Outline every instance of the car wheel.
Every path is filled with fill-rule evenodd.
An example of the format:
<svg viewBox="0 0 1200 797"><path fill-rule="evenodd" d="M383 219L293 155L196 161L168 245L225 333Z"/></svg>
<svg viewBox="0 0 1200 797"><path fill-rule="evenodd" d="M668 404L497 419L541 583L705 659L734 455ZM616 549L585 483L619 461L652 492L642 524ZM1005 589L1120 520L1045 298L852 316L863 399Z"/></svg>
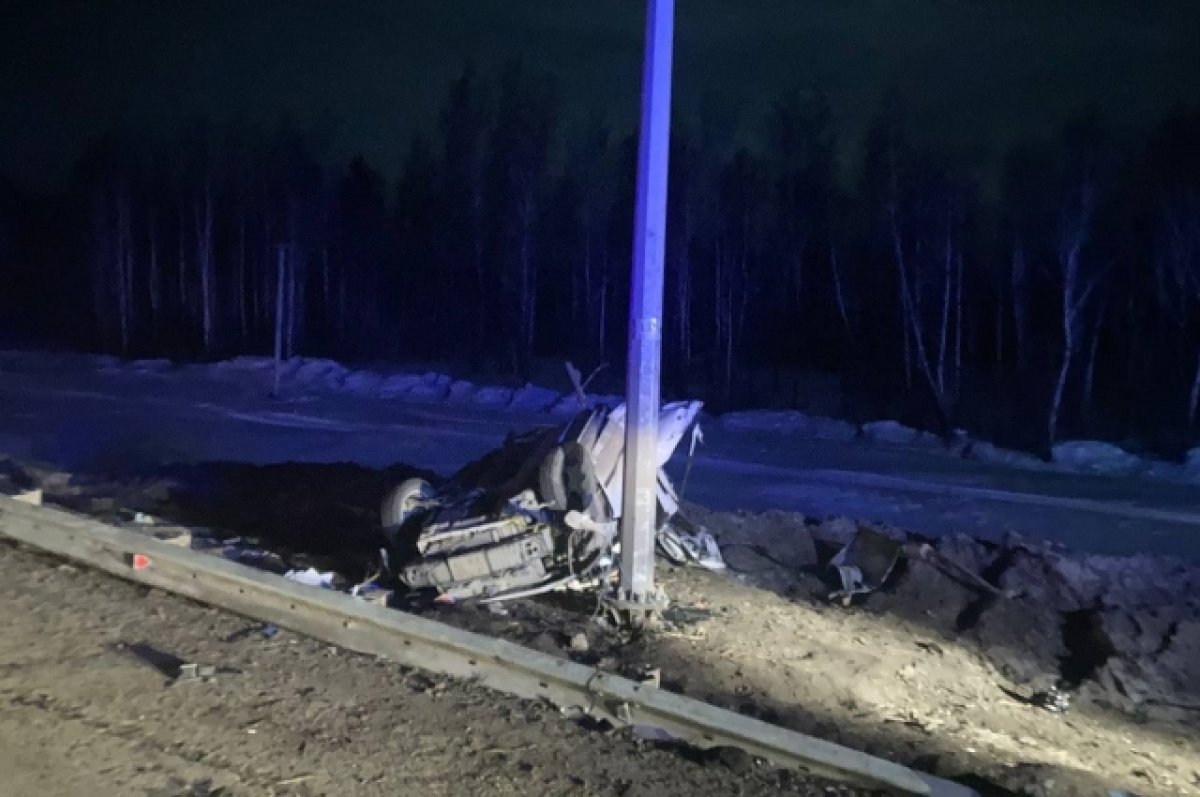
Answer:
<svg viewBox="0 0 1200 797"><path fill-rule="evenodd" d="M425 479L413 478L405 481L390 491L384 498L381 511L381 522L384 529L395 529L404 524L408 518L426 502L434 497L434 489Z"/></svg>

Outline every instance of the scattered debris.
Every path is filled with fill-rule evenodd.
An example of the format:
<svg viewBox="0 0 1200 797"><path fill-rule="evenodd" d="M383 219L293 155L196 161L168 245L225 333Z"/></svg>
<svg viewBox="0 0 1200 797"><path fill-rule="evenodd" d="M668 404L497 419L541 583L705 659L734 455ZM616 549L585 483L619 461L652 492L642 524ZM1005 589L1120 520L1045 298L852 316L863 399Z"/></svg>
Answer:
<svg viewBox="0 0 1200 797"><path fill-rule="evenodd" d="M350 595L376 605L386 607L391 605L393 601L394 591L379 583L384 571L378 570L356 585L349 590ZM383 560L385 569L387 561L386 552L383 552Z"/></svg>
<svg viewBox="0 0 1200 797"><path fill-rule="evenodd" d="M448 687L448 683L444 680L435 679L425 672L418 671L414 671L407 680L407 686L414 692L436 696L446 691Z"/></svg>
<svg viewBox="0 0 1200 797"><path fill-rule="evenodd" d="M668 560L677 565L695 564L710 570L719 571L726 569L726 564L715 538L704 529L683 530L692 526L681 516L677 516L673 521L664 525L658 532L656 539L657 548Z"/></svg>
<svg viewBox="0 0 1200 797"><path fill-rule="evenodd" d="M570 361L566 361L565 367L575 392L575 395L579 402L580 407L585 407L589 406L589 402L586 392L587 386L594 380L597 375L607 367L607 363L602 363L593 370L585 380L582 376L582 372Z"/></svg>
<svg viewBox="0 0 1200 797"><path fill-rule="evenodd" d="M179 528L171 528L158 531L153 535L158 541L184 548L191 548L193 541L193 534L189 529Z"/></svg>
<svg viewBox="0 0 1200 797"><path fill-rule="evenodd" d="M289 570L283 575L286 579L309 586L332 589L335 577L334 572L321 572L311 567L304 570Z"/></svg>
<svg viewBox="0 0 1200 797"><path fill-rule="evenodd" d="M202 679L214 677L217 673L217 667L210 665L204 665L192 662L181 664L176 677L177 681L185 682L185 681Z"/></svg>
<svg viewBox="0 0 1200 797"><path fill-rule="evenodd" d="M631 726L630 730L633 736L638 739L643 741L660 743L665 744L677 741L675 737L669 732L663 728L657 726L636 724Z"/></svg>
<svg viewBox="0 0 1200 797"><path fill-rule="evenodd" d="M394 597L394 590L386 589L375 585L371 585L367 587L360 589L356 592L352 591L351 594L369 603L384 607L392 605Z"/></svg>
<svg viewBox="0 0 1200 797"><path fill-rule="evenodd" d="M712 618L713 610L703 606L686 606L678 604L673 604L663 612L663 618L668 624L678 627L698 624Z"/></svg>
<svg viewBox="0 0 1200 797"><path fill-rule="evenodd" d="M661 687L661 668L646 665L642 667L637 677L638 682L644 686L659 688Z"/></svg>
<svg viewBox="0 0 1200 797"><path fill-rule="evenodd" d="M284 562L279 554L266 550L254 541L236 537L221 542L211 541L211 547L217 548L220 555L227 559L281 575L285 575L292 570ZM201 547L210 547L206 544Z"/></svg>
<svg viewBox="0 0 1200 797"><path fill-rule="evenodd" d="M581 653L586 653L589 649L590 645L587 635L582 632L578 632L571 636L568 647L572 652Z"/></svg>
<svg viewBox="0 0 1200 797"><path fill-rule="evenodd" d="M306 782L315 778L316 776L310 773L287 778L275 782L275 787L277 788L286 786L297 785Z"/></svg>
<svg viewBox="0 0 1200 797"><path fill-rule="evenodd" d="M957 580L965 581L968 586L996 597L1005 598L1013 598L1020 593L1015 590L1001 590L990 583L974 571L952 558L943 554L928 543L921 543L915 546L915 556L929 562Z"/></svg>
<svg viewBox="0 0 1200 797"><path fill-rule="evenodd" d="M13 496L13 500L23 503L38 506L43 505L44 494L42 488L21 492Z"/></svg>
<svg viewBox="0 0 1200 797"><path fill-rule="evenodd" d="M1066 692L1060 690L1056 684L1047 690L1035 693L1030 699L1031 704L1052 713L1065 713L1070 707L1070 695Z"/></svg>
<svg viewBox="0 0 1200 797"><path fill-rule="evenodd" d="M111 646L115 651L132 656L139 661L153 668L169 679L174 679L178 677L188 663L186 660L165 651L159 649L145 642L139 642L131 644L120 641Z"/></svg>
<svg viewBox="0 0 1200 797"><path fill-rule="evenodd" d="M837 571L843 588L832 593L830 599L839 599L847 606L854 595L871 593L880 588L894 569L903 550L902 544L876 531L865 527L859 529L851 541L833 557L829 565Z"/></svg>

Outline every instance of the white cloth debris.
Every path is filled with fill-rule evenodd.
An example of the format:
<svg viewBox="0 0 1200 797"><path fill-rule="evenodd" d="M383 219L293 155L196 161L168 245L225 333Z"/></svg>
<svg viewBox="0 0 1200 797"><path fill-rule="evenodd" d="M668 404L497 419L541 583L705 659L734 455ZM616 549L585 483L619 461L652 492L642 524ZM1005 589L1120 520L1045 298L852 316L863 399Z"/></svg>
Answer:
<svg viewBox="0 0 1200 797"><path fill-rule="evenodd" d="M327 572L323 573L311 567L305 570L290 570L285 574L284 578L309 586L327 588L332 588L334 576L334 572Z"/></svg>

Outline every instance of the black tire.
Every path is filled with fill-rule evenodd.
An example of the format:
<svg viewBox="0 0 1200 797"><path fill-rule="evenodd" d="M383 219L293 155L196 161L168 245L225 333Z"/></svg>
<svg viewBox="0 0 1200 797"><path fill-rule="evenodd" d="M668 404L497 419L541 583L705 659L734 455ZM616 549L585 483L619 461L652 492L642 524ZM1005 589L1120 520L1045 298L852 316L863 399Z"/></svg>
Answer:
<svg viewBox="0 0 1200 797"><path fill-rule="evenodd" d="M413 478L405 481L390 491L384 498L381 509L381 523L384 530L400 528L419 507L422 501L432 498L434 494L433 488L425 479Z"/></svg>

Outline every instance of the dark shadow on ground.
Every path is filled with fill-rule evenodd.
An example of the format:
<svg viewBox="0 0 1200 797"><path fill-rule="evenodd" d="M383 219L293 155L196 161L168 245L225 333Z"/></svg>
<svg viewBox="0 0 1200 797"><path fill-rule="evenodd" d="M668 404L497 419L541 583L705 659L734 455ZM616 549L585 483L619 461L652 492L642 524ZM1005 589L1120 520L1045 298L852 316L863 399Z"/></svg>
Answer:
<svg viewBox="0 0 1200 797"><path fill-rule="evenodd" d="M431 472L398 465L381 471L352 464L285 463L259 466L226 461L190 465L172 466L144 478L159 481L159 490L132 494L124 500L125 507L144 511L173 524L209 529L218 538L240 537L260 541L263 547L281 555L286 561L303 560L337 572L353 583L376 571L385 542L380 532L379 510L386 492L408 478L421 477L436 483L441 479Z"/></svg>

